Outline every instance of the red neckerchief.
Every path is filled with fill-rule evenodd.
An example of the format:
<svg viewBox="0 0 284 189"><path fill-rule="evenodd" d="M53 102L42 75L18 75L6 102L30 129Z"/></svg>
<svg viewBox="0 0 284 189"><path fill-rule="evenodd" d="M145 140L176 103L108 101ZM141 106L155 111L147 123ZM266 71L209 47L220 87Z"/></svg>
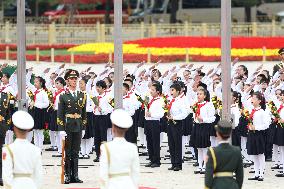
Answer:
<svg viewBox="0 0 284 189"><path fill-rule="evenodd" d="M104 97L106 96L106 90L103 95L99 95L97 98L98 102L98 104L100 104L100 100ZM95 105L94 110L97 108Z"/></svg>
<svg viewBox="0 0 284 189"><path fill-rule="evenodd" d="M125 99L130 98L130 97L129 93L128 95L126 95L122 98Z"/></svg>
<svg viewBox="0 0 284 189"><path fill-rule="evenodd" d="M128 96L132 95L134 91L129 91L127 95Z"/></svg>
<svg viewBox="0 0 284 189"><path fill-rule="evenodd" d="M53 100L54 104L55 104L57 96L63 92L64 90L64 88L60 89L59 91L55 92L55 94L53 98Z"/></svg>
<svg viewBox="0 0 284 189"><path fill-rule="evenodd" d="M184 93L179 97L182 98L185 96L185 93Z"/></svg>
<svg viewBox="0 0 284 189"><path fill-rule="evenodd" d="M169 97L168 93L165 97L166 97L167 100Z"/></svg>
<svg viewBox="0 0 284 189"><path fill-rule="evenodd" d="M106 90L103 95L99 95L98 98L98 103L100 103L100 99L102 99L105 95L106 97L106 92L107 94Z"/></svg>
<svg viewBox="0 0 284 189"><path fill-rule="evenodd" d="M64 88L64 89L66 93L70 93L70 92L69 88L65 87Z"/></svg>
<svg viewBox="0 0 284 189"><path fill-rule="evenodd" d="M36 99L37 94L41 92L41 89L37 89L34 93L34 101L35 103Z"/></svg>
<svg viewBox="0 0 284 189"><path fill-rule="evenodd" d="M174 98L173 98L170 103L168 107L168 111L170 111L172 106L176 99Z"/></svg>
<svg viewBox="0 0 284 189"><path fill-rule="evenodd" d="M277 111L279 115L281 111L284 107L284 105L282 103Z"/></svg>
<svg viewBox="0 0 284 189"><path fill-rule="evenodd" d="M203 106L207 104L207 101L204 102L206 103L198 103L197 105L197 109L195 114L195 118L196 118L200 115L201 111L200 111Z"/></svg>
<svg viewBox="0 0 284 189"><path fill-rule="evenodd" d="M251 113L249 117L250 117L250 118L252 121L255 113L256 112L258 111L262 108L257 109L254 108Z"/></svg>
<svg viewBox="0 0 284 189"><path fill-rule="evenodd" d="M5 86L3 86L0 90L0 92L3 92L9 85L9 84Z"/></svg>
<svg viewBox="0 0 284 189"><path fill-rule="evenodd" d="M148 107L148 111L149 110L154 101L158 100L160 97L155 97L157 98L152 98L152 99L148 105L147 109Z"/></svg>

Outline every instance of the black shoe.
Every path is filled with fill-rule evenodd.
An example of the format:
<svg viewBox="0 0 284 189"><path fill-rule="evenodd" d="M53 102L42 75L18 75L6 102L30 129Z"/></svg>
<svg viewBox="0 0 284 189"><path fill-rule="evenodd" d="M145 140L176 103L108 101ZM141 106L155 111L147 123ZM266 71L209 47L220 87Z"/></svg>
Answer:
<svg viewBox="0 0 284 189"><path fill-rule="evenodd" d="M176 167L172 170L177 171L179 171L183 169L180 167Z"/></svg>
<svg viewBox="0 0 284 189"><path fill-rule="evenodd" d="M253 178L248 178L248 180L258 180L260 178L258 177L251 177Z"/></svg>
<svg viewBox="0 0 284 189"><path fill-rule="evenodd" d="M66 158L65 160L65 164L64 169L65 167L65 171L64 174L65 172L64 179L64 184L69 184L71 181L71 161L70 160Z"/></svg>
<svg viewBox="0 0 284 189"><path fill-rule="evenodd" d="M59 150L55 147L52 147L45 149L45 151L55 151Z"/></svg>
<svg viewBox="0 0 284 189"><path fill-rule="evenodd" d="M3 186L3 181L1 177L0 182L0 186Z"/></svg>
<svg viewBox="0 0 284 189"><path fill-rule="evenodd" d="M148 153L147 152L143 152L138 155L140 156L148 156Z"/></svg>
<svg viewBox="0 0 284 189"><path fill-rule="evenodd" d="M57 153L57 154L52 155L52 157L62 157L62 154Z"/></svg>
<svg viewBox="0 0 284 189"><path fill-rule="evenodd" d="M151 167L152 163L151 161L150 163L146 164L145 167Z"/></svg>
<svg viewBox="0 0 284 189"><path fill-rule="evenodd" d="M89 155L85 155L84 154L83 159L90 159L90 156Z"/></svg>
<svg viewBox="0 0 284 189"><path fill-rule="evenodd" d="M65 175L64 184L70 184L71 182L70 175Z"/></svg>
<svg viewBox="0 0 284 189"><path fill-rule="evenodd" d="M82 183L84 182L77 177L73 178L72 178L70 182L71 183Z"/></svg>
<svg viewBox="0 0 284 189"><path fill-rule="evenodd" d="M201 174L199 173L203 170L199 169L195 171L194 170L194 174Z"/></svg>
<svg viewBox="0 0 284 189"><path fill-rule="evenodd" d="M205 174L205 170L202 169L200 172L200 174Z"/></svg>
<svg viewBox="0 0 284 189"><path fill-rule="evenodd" d="M272 162L272 158L270 157L268 157L268 159L267 157L265 161L268 162Z"/></svg>
<svg viewBox="0 0 284 189"><path fill-rule="evenodd" d="M195 167L199 166L198 162L196 162L192 165Z"/></svg>
<svg viewBox="0 0 284 189"><path fill-rule="evenodd" d="M174 166L170 166L172 167L168 168L168 170L174 170L175 167Z"/></svg>
<svg viewBox="0 0 284 189"><path fill-rule="evenodd" d="M284 173L279 173L274 176L278 177L284 177Z"/></svg>
<svg viewBox="0 0 284 189"><path fill-rule="evenodd" d="M272 166L271 169L280 169L280 165L274 165L276 166Z"/></svg>
<svg viewBox="0 0 284 189"><path fill-rule="evenodd" d="M263 177L259 177L258 180L259 181L263 181L265 179Z"/></svg>
<svg viewBox="0 0 284 189"><path fill-rule="evenodd" d="M151 168L161 167L160 166L160 164L154 163L152 165L151 163Z"/></svg>
<svg viewBox="0 0 284 189"><path fill-rule="evenodd" d="M94 162L99 162L99 158L97 156L97 158L92 161Z"/></svg>
<svg viewBox="0 0 284 189"><path fill-rule="evenodd" d="M255 173L255 171L253 170L251 171L248 172L250 173Z"/></svg>

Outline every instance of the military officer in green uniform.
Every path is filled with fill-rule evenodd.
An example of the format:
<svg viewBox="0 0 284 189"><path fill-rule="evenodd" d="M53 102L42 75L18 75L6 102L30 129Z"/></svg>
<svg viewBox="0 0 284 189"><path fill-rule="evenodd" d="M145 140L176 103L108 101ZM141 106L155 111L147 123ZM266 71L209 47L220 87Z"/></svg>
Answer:
<svg viewBox="0 0 284 189"><path fill-rule="evenodd" d="M65 75L65 80L68 80L69 85L64 94L62 94L59 98L58 110L57 115L57 122L60 133L60 136L64 139L66 136L65 149L65 177L64 184L75 183L82 183L83 181L79 179L78 174L78 163L81 140L85 133L85 129L87 121L86 114L86 94L80 91L77 91L77 82L79 75L78 71L74 70L69 70Z"/></svg>
<svg viewBox="0 0 284 189"><path fill-rule="evenodd" d="M4 145L5 141L6 132L8 131L9 127L11 124L10 108L10 100L11 96L10 93L8 93L0 92L0 154L2 154L2 146ZM2 173L2 158L0 158L0 186L3 186Z"/></svg>
<svg viewBox="0 0 284 189"><path fill-rule="evenodd" d="M228 140L230 137L232 129L231 123L225 120L220 120L215 128L216 130L217 138L219 142L218 146L214 148L210 147L207 154L206 164L205 183L205 189L241 189L243 182L243 165L241 153L241 150L237 147L230 145Z"/></svg>
<svg viewBox="0 0 284 189"><path fill-rule="evenodd" d="M273 76L278 70L279 72L279 70L284 68L284 48L280 48L282 49L279 49L278 53L281 59L281 62L277 64L273 67Z"/></svg>

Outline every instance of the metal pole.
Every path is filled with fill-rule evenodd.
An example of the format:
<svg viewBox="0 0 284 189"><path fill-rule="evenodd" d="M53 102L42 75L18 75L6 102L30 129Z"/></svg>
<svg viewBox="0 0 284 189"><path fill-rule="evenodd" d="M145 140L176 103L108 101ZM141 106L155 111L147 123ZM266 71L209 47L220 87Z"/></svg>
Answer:
<svg viewBox="0 0 284 189"><path fill-rule="evenodd" d="M222 79L222 100L223 104L222 115L222 119L226 119L230 121L231 119L230 109L231 107L231 0L222 0L221 3L221 53L221 57Z"/></svg>
<svg viewBox="0 0 284 189"><path fill-rule="evenodd" d="M26 47L26 40L25 19L25 0L17 0L17 74L18 92L19 104L18 106L19 110L26 110L27 112L26 97Z"/></svg>
<svg viewBox="0 0 284 189"><path fill-rule="evenodd" d="M147 11L148 7L148 0L143 0L144 4L144 23L147 24L149 23L148 18L148 9Z"/></svg>
<svg viewBox="0 0 284 189"><path fill-rule="evenodd" d="M122 108L123 106L123 96L122 92L123 76L123 57L122 28L122 0L115 0L114 3L114 92L115 108Z"/></svg>

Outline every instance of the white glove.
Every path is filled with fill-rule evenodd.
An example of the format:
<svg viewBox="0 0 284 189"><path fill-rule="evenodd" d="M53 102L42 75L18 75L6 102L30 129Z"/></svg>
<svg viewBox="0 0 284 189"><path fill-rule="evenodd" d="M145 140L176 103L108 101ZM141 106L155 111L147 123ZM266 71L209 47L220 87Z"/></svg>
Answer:
<svg viewBox="0 0 284 189"><path fill-rule="evenodd" d="M59 133L61 138L63 139L61 140L65 140L65 138L67 135L65 131L60 131L60 133Z"/></svg>
<svg viewBox="0 0 284 189"><path fill-rule="evenodd" d="M85 130L82 130L82 139L85 135Z"/></svg>

